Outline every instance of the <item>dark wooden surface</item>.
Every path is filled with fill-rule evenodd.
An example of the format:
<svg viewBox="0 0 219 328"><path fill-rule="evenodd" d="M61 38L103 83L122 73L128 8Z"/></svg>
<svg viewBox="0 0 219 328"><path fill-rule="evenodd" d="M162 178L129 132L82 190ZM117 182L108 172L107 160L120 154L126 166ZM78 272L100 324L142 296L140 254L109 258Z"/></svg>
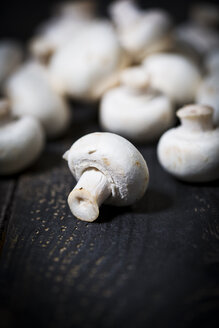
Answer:
<svg viewBox="0 0 219 328"><path fill-rule="evenodd" d="M0 191L1 244L2 248L0 267L0 327L7 327L196 327L218 327L219 293L219 222L218 218L219 198L219 182L202 185L190 185L175 180L161 169L157 161L155 145L138 147L147 161L150 172L150 186L144 198L136 205L126 208L103 206L98 220L93 223L86 223L75 219L70 212L66 202L67 196L75 182L62 155L74 140L86 133L99 130L95 109L86 106L76 108L75 120L67 136L62 139L49 142L43 155L32 168L15 177L1 178Z"/></svg>

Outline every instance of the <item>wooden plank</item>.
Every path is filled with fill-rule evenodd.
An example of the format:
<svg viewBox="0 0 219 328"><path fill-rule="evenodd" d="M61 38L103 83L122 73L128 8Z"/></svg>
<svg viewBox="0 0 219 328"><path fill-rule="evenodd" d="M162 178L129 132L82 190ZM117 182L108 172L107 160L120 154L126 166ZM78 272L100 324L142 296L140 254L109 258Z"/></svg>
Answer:
<svg viewBox="0 0 219 328"><path fill-rule="evenodd" d="M71 214L66 203L67 196L74 184L74 180L60 156L81 133L98 130L95 124L87 126L86 115L80 121L81 129L77 129L77 123L65 139L49 143L46 152L37 165L20 177L13 206L1 263L1 300L2 306L1 319L12 326L20 325L31 327L160 327L192 327L197 324L201 327L214 327L217 322L217 312L219 303L218 272L219 257L218 190L218 182L201 186L186 184L175 180L162 170L157 161L155 146L143 146L139 148L148 162L151 177L149 190L141 201L132 207L122 208L102 206L99 220L90 224L76 220Z"/></svg>
<svg viewBox="0 0 219 328"><path fill-rule="evenodd" d="M16 178L8 178L2 177L0 183L0 254L4 243L7 225L10 217L10 213L16 184Z"/></svg>

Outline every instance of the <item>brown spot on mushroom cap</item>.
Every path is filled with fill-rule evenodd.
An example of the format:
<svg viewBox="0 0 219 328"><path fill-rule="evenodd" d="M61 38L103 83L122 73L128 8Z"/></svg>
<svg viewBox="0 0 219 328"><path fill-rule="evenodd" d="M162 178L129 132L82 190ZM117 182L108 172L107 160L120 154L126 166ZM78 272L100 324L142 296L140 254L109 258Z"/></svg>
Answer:
<svg viewBox="0 0 219 328"><path fill-rule="evenodd" d="M141 165L137 160L135 163L136 166L140 167Z"/></svg>
<svg viewBox="0 0 219 328"><path fill-rule="evenodd" d="M110 162L108 158L103 157L102 159L105 165L110 166Z"/></svg>
<svg viewBox="0 0 219 328"><path fill-rule="evenodd" d="M97 151L95 150L91 150L87 152L89 153L87 154L92 154Z"/></svg>

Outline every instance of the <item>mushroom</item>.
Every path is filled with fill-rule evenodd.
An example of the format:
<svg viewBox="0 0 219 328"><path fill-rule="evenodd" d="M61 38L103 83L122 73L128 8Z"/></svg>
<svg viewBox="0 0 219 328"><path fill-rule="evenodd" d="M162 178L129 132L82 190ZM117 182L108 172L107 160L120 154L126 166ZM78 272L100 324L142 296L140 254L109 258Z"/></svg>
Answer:
<svg viewBox="0 0 219 328"><path fill-rule="evenodd" d="M219 47L218 47L209 52L205 58L204 64L206 71L210 74L218 74L219 76Z"/></svg>
<svg viewBox="0 0 219 328"><path fill-rule="evenodd" d="M110 22L98 20L90 24L89 28L82 31L73 41L57 51L53 56L49 65L49 70L53 80L53 84L57 91L62 94L68 95L74 98L87 101L98 100L103 93L109 88L118 83L118 77L119 73L129 62L127 56L121 48L114 30Z"/></svg>
<svg viewBox="0 0 219 328"><path fill-rule="evenodd" d="M215 125L219 125L219 72L216 73L208 76L203 79L198 88L196 96L196 102L200 104L212 106L214 110L213 117L213 121Z"/></svg>
<svg viewBox="0 0 219 328"><path fill-rule="evenodd" d="M110 7L110 12L112 19L116 26L120 42L126 51L132 56L133 60L137 62L142 60L147 54L165 50L172 46L172 39L170 34L172 26L172 21L169 15L164 11L160 9L141 10L133 1L127 0L121 0L113 3Z"/></svg>
<svg viewBox="0 0 219 328"><path fill-rule="evenodd" d="M20 46L17 42L10 40L4 40L0 42L0 88L2 88L6 80L13 72L18 66L21 62L22 58L22 51Z"/></svg>
<svg viewBox="0 0 219 328"><path fill-rule="evenodd" d="M164 133L159 142L157 151L159 162L167 172L180 179L190 182L206 182L219 178L219 128L214 128L212 120L213 110L211 107L195 104L193 105L189 105L184 107L177 112L177 115L180 119L181 125Z"/></svg>
<svg viewBox="0 0 219 328"><path fill-rule="evenodd" d="M142 66L125 69L121 76L122 85L116 88L112 89L105 93L101 101L100 108L100 122L102 127L106 130L119 134L137 141L147 142L156 140L165 130L173 125L175 119L174 110L171 102L168 97L160 92L150 88L150 83L148 75L144 71Z"/></svg>
<svg viewBox="0 0 219 328"><path fill-rule="evenodd" d="M62 156L68 161L68 165L73 175L78 182L75 187L68 196L68 203L73 215L82 220L91 222L97 219L99 212L99 208L103 202L118 206L124 206L131 205L143 196L147 188L149 180L149 174L146 162L138 150L128 141L122 137L111 133L92 133L84 136L75 142L69 150Z"/></svg>
<svg viewBox="0 0 219 328"><path fill-rule="evenodd" d="M151 55L144 60L143 64L146 71L150 79L150 83L152 87L161 91L167 95L171 100L177 104L184 104L194 100L197 88L199 83L201 79L201 74L197 66L190 60L182 55L170 53L162 53L160 54L155 54Z"/></svg>
<svg viewBox="0 0 219 328"><path fill-rule="evenodd" d="M38 158L42 151L44 146L44 132L42 127L38 120L33 117L29 116L25 116L18 118L11 115L9 108L9 102L6 100L0 100L0 174L4 175L17 173L29 166Z"/></svg>
<svg viewBox="0 0 219 328"><path fill-rule="evenodd" d="M29 46L31 53L37 58L43 62L46 62L56 50L63 46L72 40L84 29L85 29L94 18L95 16L95 4L90 1L78 1L71 3L62 3L58 6L56 15L47 22L41 25L38 29L37 33L35 37L30 40Z"/></svg>
<svg viewBox="0 0 219 328"><path fill-rule="evenodd" d="M210 51L219 46L219 36L217 30L213 29L213 28L196 24L192 22L188 22L178 26L175 30L174 34L174 38L177 42L181 42L186 45L195 50L200 56L204 56L205 55Z"/></svg>
<svg viewBox="0 0 219 328"><path fill-rule="evenodd" d="M71 114L68 106L64 99L53 90L48 72L44 66L34 62L29 62L25 64L17 71L10 78L7 82L6 88L6 92L12 103L12 110L14 114L19 116L24 115L32 115L40 120L49 138L53 138L59 136L65 132L69 125Z"/></svg>

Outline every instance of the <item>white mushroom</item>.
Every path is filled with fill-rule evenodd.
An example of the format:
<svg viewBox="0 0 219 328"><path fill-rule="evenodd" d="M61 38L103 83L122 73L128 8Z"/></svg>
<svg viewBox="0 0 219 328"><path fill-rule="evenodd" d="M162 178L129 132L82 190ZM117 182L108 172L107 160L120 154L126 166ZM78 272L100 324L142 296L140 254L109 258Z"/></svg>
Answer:
<svg viewBox="0 0 219 328"><path fill-rule="evenodd" d="M191 182L206 182L219 178L219 128L213 128L212 118L213 110L211 107L199 105L189 105L176 112L181 121L181 125L178 127L167 131L161 138L158 145L158 159L163 168L179 179Z"/></svg>
<svg viewBox="0 0 219 328"><path fill-rule="evenodd" d="M218 72L217 74L211 75L203 79L197 91L196 98L196 102L200 104L211 106L214 110L213 117L213 121L215 125L219 125L219 76Z"/></svg>
<svg viewBox="0 0 219 328"><path fill-rule="evenodd" d="M219 36L218 31L214 29L209 27L203 26L188 22L180 25L175 29L174 37L178 42L182 42L188 46L192 49L193 49L201 56L205 55L210 51L219 46Z"/></svg>
<svg viewBox="0 0 219 328"><path fill-rule="evenodd" d="M37 58L43 61L45 61L58 49L74 39L82 30L88 27L89 23L93 20L95 15L94 4L89 1L76 2L70 3L62 3L59 5L57 15L53 17L47 22L41 25L38 29L37 35L31 40L29 45L31 53Z"/></svg>
<svg viewBox="0 0 219 328"><path fill-rule="evenodd" d="M170 34L172 23L171 19L167 13L160 9L141 10L133 1L127 0L121 0L114 3L110 6L110 13L117 29L120 41L122 45L135 61L139 61L149 53L161 51L168 49L172 44L172 40Z"/></svg>
<svg viewBox="0 0 219 328"><path fill-rule="evenodd" d="M97 21L90 24L89 29L83 30L74 41L75 42L70 43L55 53L51 60L49 67L54 84L55 87L59 92L81 100L96 100L109 88L117 83L118 83L118 75L121 69L127 65L128 61L127 56L121 48L114 30L111 24L107 21Z"/></svg>
<svg viewBox="0 0 219 328"><path fill-rule="evenodd" d="M68 203L73 214L78 218L82 220L92 222L99 216L99 208L103 202L118 206L122 206L131 205L143 196L147 188L149 180L148 168L144 159L138 150L127 140L115 134L109 133L91 133L77 140L67 152L63 156L68 162L70 170L78 182L73 191L69 194Z"/></svg>
<svg viewBox="0 0 219 328"><path fill-rule="evenodd" d="M19 116L24 115L32 115L39 119L45 129L46 133L49 137L56 137L64 133L69 126L71 113L66 101L54 91L51 85L50 78L46 69L46 68L39 64L34 62L30 62L23 65L8 81L6 87L6 91L12 103L12 110L14 114Z"/></svg>
<svg viewBox="0 0 219 328"><path fill-rule="evenodd" d="M44 132L38 120L33 117L29 116L25 116L18 118L12 116L9 111L9 102L5 100L0 100L0 174L4 175L17 173L29 166L38 158L42 151L44 146Z"/></svg>
<svg viewBox="0 0 219 328"><path fill-rule="evenodd" d="M206 70L208 74L218 74L219 76L219 47L217 48L216 48L210 52L208 54L205 58L204 65Z"/></svg>
<svg viewBox="0 0 219 328"><path fill-rule="evenodd" d="M13 72L18 66L21 62L22 58L22 52L21 48L19 44L13 41L9 40L5 40L0 42L0 88L2 88L6 80Z"/></svg>
<svg viewBox="0 0 219 328"><path fill-rule="evenodd" d="M146 71L149 76L151 86L161 91L170 97L171 100L177 104L184 104L194 100L197 88L199 83L201 79L201 74L199 70L194 63L187 58L183 56L178 54L166 53L156 54L151 55L145 59L143 64Z"/></svg>
<svg viewBox="0 0 219 328"><path fill-rule="evenodd" d="M101 101L100 108L100 122L102 127L106 130L123 135L124 136L133 140L146 142L156 140L165 130L173 125L175 119L174 110L171 102L167 96L149 87L149 80L148 76L144 71L143 67L127 68L123 73L121 78L123 85L116 88L112 89L105 93Z"/></svg>

